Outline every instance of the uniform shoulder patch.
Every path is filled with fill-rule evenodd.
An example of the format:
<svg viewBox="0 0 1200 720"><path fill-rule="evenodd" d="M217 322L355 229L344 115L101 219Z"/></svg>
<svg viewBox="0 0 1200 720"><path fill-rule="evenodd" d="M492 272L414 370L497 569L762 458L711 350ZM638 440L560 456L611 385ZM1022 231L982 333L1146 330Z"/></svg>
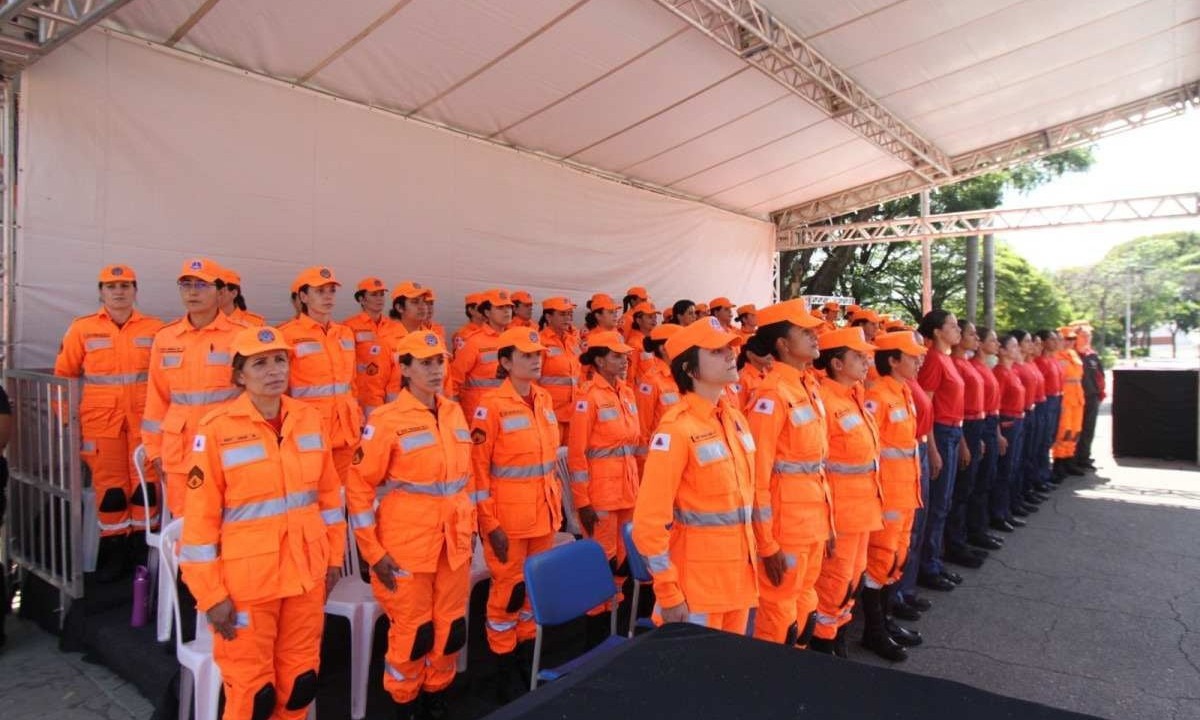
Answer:
<svg viewBox="0 0 1200 720"><path fill-rule="evenodd" d="M375 428L372 424L368 424L363 427L362 433L362 439L366 440L370 440L374 437Z"/></svg>
<svg viewBox="0 0 1200 720"><path fill-rule="evenodd" d="M755 403L754 412L757 413L771 415L774 411L775 407L775 403L772 399L766 398L761 398Z"/></svg>
<svg viewBox="0 0 1200 720"><path fill-rule="evenodd" d="M671 436L667 433L658 433L654 435L649 447L651 451L668 451L671 443Z"/></svg>
<svg viewBox="0 0 1200 720"><path fill-rule="evenodd" d="M187 476L186 483L187 487L194 490L202 486L205 478L203 470L198 465L194 465L190 470Z"/></svg>
<svg viewBox="0 0 1200 720"><path fill-rule="evenodd" d="M477 420L484 420L487 418L488 414L487 408L482 406L478 406L474 411L473 418Z"/></svg>
<svg viewBox="0 0 1200 720"><path fill-rule="evenodd" d="M192 448L194 452L204 452L206 445L206 439L205 435L199 434L195 436Z"/></svg>

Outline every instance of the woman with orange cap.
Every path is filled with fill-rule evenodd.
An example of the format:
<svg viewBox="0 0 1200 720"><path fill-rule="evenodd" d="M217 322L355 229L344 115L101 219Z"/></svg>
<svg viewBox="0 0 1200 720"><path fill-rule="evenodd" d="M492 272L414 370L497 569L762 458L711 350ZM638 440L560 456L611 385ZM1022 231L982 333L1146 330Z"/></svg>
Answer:
<svg viewBox="0 0 1200 720"><path fill-rule="evenodd" d="M745 633L750 609L757 603L756 546L754 524L770 520L755 503L755 446L746 419L725 393L726 386L737 378L736 361L731 345L733 338L712 317L696 322L671 336L666 343L672 375L682 392L682 400L667 410L651 439L633 517L632 539L654 578L656 622L689 622L739 634Z"/></svg>
<svg viewBox="0 0 1200 720"><path fill-rule="evenodd" d="M340 285L329 267L315 266L302 271L295 281L301 314L278 328L293 350L293 359L290 368L289 395L316 407L321 413L338 476L344 481L357 448L362 422L362 412L355 397L356 371L356 346L354 332L347 326L333 321L332 314L336 304L337 289Z"/></svg>
<svg viewBox="0 0 1200 720"><path fill-rule="evenodd" d="M383 683L396 705L395 717L406 720L417 717L420 703L423 717L446 717L446 691L456 673L456 655L466 642L466 610L473 539L476 526L474 485L471 476L471 443L467 423L459 405L441 395L447 368L447 351L440 337L431 331L418 329L401 339L395 349L403 379L398 398L376 410L363 430L362 450L352 466L346 489L349 518L363 558L373 571L372 590L391 620Z"/></svg>
<svg viewBox="0 0 1200 720"><path fill-rule="evenodd" d="M573 413L583 373L579 360L580 350L578 339L571 331L570 318L574 306L566 297L552 297L542 300L543 312L539 322L541 344L547 348L538 384L550 394L559 423L561 439L565 442L569 435L569 421Z"/></svg>
<svg viewBox="0 0 1200 720"><path fill-rule="evenodd" d="M738 358L739 377L738 382L729 387L736 400L738 407L745 411L751 398L756 390L764 381L772 367L774 358L765 348L743 344L743 339L739 335L735 343L735 347L740 347Z"/></svg>
<svg viewBox="0 0 1200 720"><path fill-rule="evenodd" d="M644 341L659 323L657 310L650 302L642 302L632 308L632 312L626 311L626 317L632 317L631 323L627 331L621 333L633 350L630 357L627 377L631 383L640 376L640 365L647 357L643 350Z"/></svg>
<svg viewBox="0 0 1200 720"><path fill-rule="evenodd" d="M665 324L652 329L650 336L643 341L643 347L648 357L640 366L641 375L638 379L636 398L642 434L642 444L646 446L666 410L680 401L680 392L672 375L665 346L668 339L683 328L673 324ZM644 455L638 459L644 464Z"/></svg>
<svg viewBox="0 0 1200 720"><path fill-rule="evenodd" d="M534 327L534 322L532 318L534 301L529 292L522 290L517 290L510 295L513 302L513 314L512 327Z"/></svg>
<svg viewBox="0 0 1200 720"><path fill-rule="evenodd" d="M683 327L687 327L696 321L699 316L698 307L692 300L682 299L676 301L670 309L671 315L671 321Z"/></svg>
<svg viewBox="0 0 1200 720"><path fill-rule="evenodd" d="M494 288L481 295L478 310L486 323L470 336L456 353L451 364L451 396L461 403L466 414L471 416L485 394L501 386L502 382L497 373L499 367L497 342L501 334L510 326L512 318L512 301L508 291Z"/></svg>
<svg viewBox="0 0 1200 720"><path fill-rule="evenodd" d="M199 425L192 448L184 524L179 556L183 577L214 630L212 654L221 672L226 698L225 717L302 719L317 693L324 604L341 572L346 532L340 486L319 410L284 395L289 383L289 347L281 331L267 327L242 329L232 340L232 382L243 391L239 397L208 414Z"/></svg>
<svg viewBox="0 0 1200 720"><path fill-rule="evenodd" d="M629 338L635 321L631 313L635 307L643 303L650 303L651 299L645 287L633 286L627 290L622 302L622 316L619 331L623 337ZM635 349L634 355L636 361L639 345L630 343Z"/></svg>
<svg viewBox="0 0 1200 720"><path fill-rule="evenodd" d="M883 528L882 492L878 475L880 447L878 430L873 415L867 407L863 383L874 347L866 342L860 328L844 328L827 331L819 336L820 355L814 364L816 369L825 371L827 377L821 380L821 396L826 412L829 453L826 470L832 493L837 538L834 553L824 561L816 586L818 596L817 621L810 649L845 658L845 627L849 622L860 580L867 567L870 534Z"/></svg>
<svg viewBox="0 0 1200 720"><path fill-rule="evenodd" d="M482 329L488 322L478 308L487 293L483 292L467 294L464 301L464 313L467 319L466 323L453 333L451 340L451 351L454 355L463 347L470 336Z"/></svg>
<svg viewBox="0 0 1200 720"><path fill-rule="evenodd" d="M434 320L435 315L436 293L432 288L426 288L428 292L427 297L427 319L422 325L422 329L430 330L436 334L442 339L444 343L448 340L444 326Z"/></svg>
<svg viewBox="0 0 1200 720"><path fill-rule="evenodd" d="M612 331L617 331L620 312L620 308L609 295L599 293L592 296L587 303L588 312L585 318L585 328L582 334L585 338L593 331L603 332Z"/></svg>
<svg viewBox="0 0 1200 720"><path fill-rule="evenodd" d="M244 295L242 291L240 275L235 271L227 267L221 267L223 286L218 289L218 294L221 310L229 317L242 323L247 326L262 326L266 324L265 318L258 314L248 311Z"/></svg>
<svg viewBox="0 0 1200 720"><path fill-rule="evenodd" d="M356 398L366 416L385 402L387 387L393 373L391 357L387 338L395 322L384 312L387 293L386 284L379 277L366 277L357 284L354 298L361 308L361 312L345 319L342 323L354 333L356 361Z"/></svg>
<svg viewBox="0 0 1200 720"><path fill-rule="evenodd" d="M755 334L758 326L757 315L757 307L753 304L747 304L737 308L735 321L739 324L741 334L747 339Z"/></svg>

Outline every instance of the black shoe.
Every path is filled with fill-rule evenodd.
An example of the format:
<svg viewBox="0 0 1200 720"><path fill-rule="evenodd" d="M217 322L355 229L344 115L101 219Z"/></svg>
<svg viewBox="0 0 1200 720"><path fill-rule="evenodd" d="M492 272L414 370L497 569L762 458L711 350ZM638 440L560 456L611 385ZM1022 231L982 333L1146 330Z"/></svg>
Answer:
<svg viewBox="0 0 1200 720"><path fill-rule="evenodd" d="M1002 519L993 519L990 523L990 527L994 530L1007 533L1012 533L1014 530L1014 526L1010 521Z"/></svg>
<svg viewBox="0 0 1200 720"><path fill-rule="evenodd" d="M1015 528L1019 528L1027 526L1027 521L1015 517L1010 519L1006 521Z"/></svg>
<svg viewBox="0 0 1200 720"><path fill-rule="evenodd" d="M933 607L933 603L929 600L915 595L905 599L905 604L910 606L922 613L930 611Z"/></svg>
<svg viewBox="0 0 1200 720"><path fill-rule="evenodd" d="M958 585L962 583L964 579L962 576L952 571L943 569L941 576L956 585Z"/></svg>
<svg viewBox="0 0 1200 720"><path fill-rule="evenodd" d="M1063 483L1068 476L1067 463L1063 460L1056 459L1053 463L1052 470L1051 481L1057 483Z"/></svg>
<svg viewBox="0 0 1200 720"><path fill-rule="evenodd" d="M956 584L942 575L927 575L923 574L918 576L918 585L924 588L941 592L948 592L955 589Z"/></svg>
<svg viewBox="0 0 1200 720"><path fill-rule="evenodd" d="M1095 459L1090 457L1082 461L1078 461L1077 463L1081 469L1088 470L1096 470Z"/></svg>
<svg viewBox="0 0 1200 720"><path fill-rule="evenodd" d="M809 641L808 650L832 656L835 656L835 641L831 639L826 639L814 637Z"/></svg>
<svg viewBox="0 0 1200 720"><path fill-rule="evenodd" d="M984 536L998 543L1002 546L1005 542L1005 537L989 533L984 532Z"/></svg>
<svg viewBox="0 0 1200 720"><path fill-rule="evenodd" d="M893 641L904 647L915 647L923 644L923 638L920 632L915 630L900 626L890 619L886 619L885 624L886 629Z"/></svg>
<svg viewBox="0 0 1200 720"><path fill-rule="evenodd" d="M922 616L921 611L906 602L893 602L891 607L893 616L898 619L904 620L910 622L915 622L920 620Z"/></svg>
<svg viewBox="0 0 1200 720"><path fill-rule="evenodd" d="M101 537L98 555L98 564L94 576L96 581L100 583L112 583L122 578L129 566L129 539L127 535Z"/></svg>
<svg viewBox="0 0 1200 720"><path fill-rule="evenodd" d="M1038 492L1034 491L1030 491L1023 496L1023 500L1026 504L1035 505L1039 505L1049 500L1049 497Z"/></svg>
<svg viewBox="0 0 1200 720"><path fill-rule="evenodd" d="M529 683L523 680L519 665L518 650L498 656L496 679L496 698L500 703L505 704L517 699L529 691Z"/></svg>
<svg viewBox="0 0 1200 720"><path fill-rule="evenodd" d="M585 651L593 649L603 643L611 633L611 616L609 612L605 611L594 615L588 616L585 621ZM530 654L530 664L532 661L532 654Z"/></svg>
<svg viewBox="0 0 1200 720"><path fill-rule="evenodd" d="M981 548L985 550L998 550L1003 546L1003 542L986 535L973 535L968 537L968 544L977 548Z"/></svg>
<svg viewBox="0 0 1200 720"><path fill-rule="evenodd" d="M862 646L874 652L879 656L891 662L899 662L907 659L907 651L892 636L887 630L884 603L885 589L864 587L862 591L860 602L864 618L864 630L861 642Z"/></svg>
<svg viewBox="0 0 1200 720"><path fill-rule="evenodd" d="M1023 503L1023 509L1027 512L1031 514L1039 512L1040 508L1035 504Z"/></svg>
<svg viewBox="0 0 1200 720"><path fill-rule="evenodd" d="M406 703L397 703L393 702L394 716L395 720L416 720L419 716L419 698Z"/></svg>
<svg viewBox="0 0 1200 720"><path fill-rule="evenodd" d="M848 625L844 625L838 629L834 642L834 656L844 659L848 657L846 634Z"/></svg>
<svg viewBox="0 0 1200 720"><path fill-rule="evenodd" d="M1011 514L1017 518L1028 517L1031 513L1027 510L1025 504L1017 505L1011 508Z"/></svg>
<svg viewBox="0 0 1200 720"><path fill-rule="evenodd" d="M1068 462L1064 468L1068 476L1075 476L1077 477L1086 475L1087 471L1075 462Z"/></svg>
<svg viewBox="0 0 1200 720"><path fill-rule="evenodd" d="M421 705L419 716L420 720L446 720L449 715L446 697L448 690L444 689L436 692L422 692L420 697Z"/></svg>
<svg viewBox="0 0 1200 720"><path fill-rule="evenodd" d="M963 550L953 550L946 552L944 557L944 561L950 563L973 569L981 567L983 563L982 559L967 551Z"/></svg>
<svg viewBox="0 0 1200 720"><path fill-rule="evenodd" d="M967 547L966 551L982 560L986 560L991 554L986 550L972 547Z"/></svg>
<svg viewBox="0 0 1200 720"><path fill-rule="evenodd" d="M1039 483L1034 486L1035 491L1049 498L1051 493L1056 489L1055 486L1045 483Z"/></svg>

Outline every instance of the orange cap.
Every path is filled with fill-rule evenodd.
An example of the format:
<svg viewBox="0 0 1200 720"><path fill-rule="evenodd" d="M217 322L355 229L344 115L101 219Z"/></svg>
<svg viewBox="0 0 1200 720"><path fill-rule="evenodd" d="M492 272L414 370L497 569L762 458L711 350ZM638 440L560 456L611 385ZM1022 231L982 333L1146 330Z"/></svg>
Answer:
<svg viewBox="0 0 1200 720"><path fill-rule="evenodd" d="M449 354L439 335L433 332L425 331L410 332L402 338L395 346L395 351L398 356L410 355L419 359Z"/></svg>
<svg viewBox="0 0 1200 720"><path fill-rule="evenodd" d="M856 304L851 304L846 306L844 310L845 314L849 315L860 312L864 309L862 307Z"/></svg>
<svg viewBox="0 0 1200 720"><path fill-rule="evenodd" d="M302 271L293 282L293 292L299 292L303 286L316 287L332 284L340 286L341 283L337 281L332 270L325 266L313 266Z"/></svg>
<svg viewBox="0 0 1200 720"><path fill-rule="evenodd" d="M837 302L831 301L827 302L823 305L823 309L828 310L837 310L841 307Z"/></svg>
<svg viewBox="0 0 1200 720"><path fill-rule="evenodd" d="M714 349L724 347L737 340L737 336L724 330L716 318L711 317L700 319L688 326L673 334L666 342L666 348L668 355L672 360L691 348L696 347L707 349Z"/></svg>
<svg viewBox="0 0 1200 720"><path fill-rule="evenodd" d="M748 304L740 306L736 309L736 314L739 316L753 314L757 315L757 307L753 304Z"/></svg>
<svg viewBox="0 0 1200 720"><path fill-rule="evenodd" d="M874 311L869 309L860 309L856 312L846 314L851 323L861 321L865 321L879 324L883 322L884 318Z"/></svg>
<svg viewBox="0 0 1200 720"><path fill-rule="evenodd" d="M99 276L99 282L103 283L110 282L136 282L136 274L132 268L127 265L121 264L105 265L100 271Z"/></svg>
<svg viewBox="0 0 1200 720"><path fill-rule="evenodd" d="M911 329L908 325L901 320L895 319L884 321L882 328L887 331L899 329Z"/></svg>
<svg viewBox="0 0 1200 720"><path fill-rule="evenodd" d="M757 320L760 328L781 322L787 322L802 328L815 328L821 325L822 321L807 311L803 300L795 299L778 303L764 308L757 313Z"/></svg>
<svg viewBox="0 0 1200 720"><path fill-rule="evenodd" d="M655 341L667 340L672 336L683 330L682 326L670 323L665 323L655 327L650 334L650 338Z"/></svg>
<svg viewBox="0 0 1200 720"><path fill-rule="evenodd" d="M588 348L602 347L618 353L629 353L633 352L633 348L624 342L620 335L614 331L590 332L586 339Z"/></svg>
<svg viewBox="0 0 1200 720"><path fill-rule="evenodd" d="M246 357L270 351L279 350L291 351L291 347L285 339L282 333L273 327L252 327L239 331L234 337L230 346L231 350L234 354Z"/></svg>
<svg viewBox="0 0 1200 720"><path fill-rule="evenodd" d="M593 295L589 302L589 309L593 311L598 310L617 310L621 307L607 294L598 293Z"/></svg>
<svg viewBox="0 0 1200 720"><path fill-rule="evenodd" d="M862 329L857 327L833 329L818 336L818 345L820 350L825 350L844 347L863 352L869 353L874 351L875 347L866 342Z"/></svg>
<svg viewBox="0 0 1200 720"><path fill-rule="evenodd" d="M1058 327L1058 331L1064 338L1071 339L1075 338L1077 335L1076 328L1070 326Z"/></svg>
<svg viewBox="0 0 1200 720"><path fill-rule="evenodd" d="M477 292L475 293L470 293L465 296L464 305L477 305L483 302L486 298L486 292Z"/></svg>
<svg viewBox="0 0 1200 720"><path fill-rule="evenodd" d="M427 296L427 300L430 302L434 302L436 299L436 295L435 291L431 288L426 288Z"/></svg>
<svg viewBox="0 0 1200 720"><path fill-rule="evenodd" d="M513 303L512 298L509 292L503 289L492 289L481 294L481 302L489 302L494 307L511 306Z"/></svg>
<svg viewBox="0 0 1200 720"><path fill-rule="evenodd" d="M177 279L188 277L195 277L210 283L214 282L222 278L222 269L220 265L210 259L204 258L193 258L184 262Z"/></svg>
<svg viewBox="0 0 1200 720"><path fill-rule="evenodd" d="M526 305L534 305L534 300L529 292L522 290L511 292L511 298L513 302L519 302Z"/></svg>
<svg viewBox="0 0 1200 720"><path fill-rule="evenodd" d="M652 303L643 301L634 306L632 309L633 314L644 314L653 315L659 313Z"/></svg>
<svg viewBox="0 0 1200 720"><path fill-rule="evenodd" d="M663 310L663 317L664 321L668 321L674 319L674 311L673 307L668 307Z"/></svg>
<svg viewBox="0 0 1200 720"><path fill-rule="evenodd" d="M723 297L717 297L710 301L708 305L709 310L716 310L724 307L733 308L734 304L727 298Z"/></svg>
<svg viewBox="0 0 1200 720"><path fill-rule="evenodd" d="M695 309L698 316L703 316L709 314L709 308L707 304L701 303L695 304Z"/></svg>
<svg viewBox="0 0 1200 720"><path fill-rule="evenodd" d="M430 291L417 282L406 281L399 284L392 291L391 298L393 302L401 297L408 298L414 298L424 296L428 299L431 295Z"/></svg>
<svg viewBox="0 0 1200 720"><path fill-rule="evenodd" d="M918 341L915 333L909 332L896 332L877 335L873 342L874 346L879 350L898 350L905 354L917 356L922 356L927 353L927 349L922 342Z"/></svg>
<svg viewBox="0 0 1200 720"><path fill-rule="evenodd" d="M537 331L526 327L509 328L500 335L496 342L497 348L514 347L519 351L527 353L532 352L544 352L547 348L541 344Z"/></svg>
<svg viewBox="0 0 1200 720"><path fill-rule="evenodd" d="M386 285L383 280L377 277L371 276L360 280L356 287L356 291L373 292L381 290L386 290Z"/></svg>
<svg viewBox="0 0 1200 720"><path fill-rule="evenodd" d="M632 286L625 292L626 296L632 296L642 300L649 300L649 295L645 287L639 286Z"/></svg>
<svg viewBox="0 0 1200 720"><path fill-rule="evenodd" d="M548 311L553 311L564 312L572 310L575 306L567 297L560 296L545 298L542 302L543 310Z"/></svg>

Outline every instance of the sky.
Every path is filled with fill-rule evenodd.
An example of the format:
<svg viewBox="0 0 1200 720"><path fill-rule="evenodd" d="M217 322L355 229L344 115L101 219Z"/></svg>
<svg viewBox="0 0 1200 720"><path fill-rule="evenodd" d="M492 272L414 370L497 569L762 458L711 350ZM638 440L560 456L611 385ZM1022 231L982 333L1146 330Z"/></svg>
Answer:
<svg viewBox="0 0 1200 720"><path fill-rule="evenodd" d="M1094 145L1095 162L1088 172L1066 175L1025 195L1010 191L1002 207L1006 209L1155 196L1200 191L1200 111L1192 109L1182 116L1112 136ZM1200 217L1169 220L1119 223L997 235L1037 267L1048 270L1087 265L1097 262L1114 246L1139 236L1176 231L1200 231Z"/></svg>

